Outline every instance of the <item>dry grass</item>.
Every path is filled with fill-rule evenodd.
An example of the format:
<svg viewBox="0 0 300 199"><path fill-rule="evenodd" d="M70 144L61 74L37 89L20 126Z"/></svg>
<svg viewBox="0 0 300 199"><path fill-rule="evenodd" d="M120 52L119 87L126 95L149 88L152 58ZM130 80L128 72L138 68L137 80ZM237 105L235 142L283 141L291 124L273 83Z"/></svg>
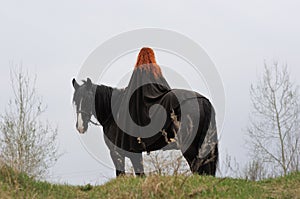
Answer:
<svg viewBox="0 0 300 199"><path fill-rule="evenodd" d="M300 173L295 173L288 176L256 182L238 179L222 178L217 178L205 176L192 175L188 176L184 175L168 176L153 175L142 178L137 178L130 176L126 176L114 179L101 186L92 186L90 185L80 186L58 185L36 181L23 174L18 174L6 167L0 168L0 198L77 198L134 198L299 198L300 194Z"/></svg>

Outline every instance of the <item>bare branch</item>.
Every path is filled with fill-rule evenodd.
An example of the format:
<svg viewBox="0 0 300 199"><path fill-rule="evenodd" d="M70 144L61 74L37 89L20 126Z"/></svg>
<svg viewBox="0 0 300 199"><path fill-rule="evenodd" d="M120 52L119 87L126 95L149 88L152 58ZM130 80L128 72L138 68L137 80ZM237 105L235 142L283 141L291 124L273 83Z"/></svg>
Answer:
<svg viewBox="0 0 300 199"><path fill-rule="evenodd" d="M37 95L35 87L36 79L36 75L32 80L27 72L23 72L21 65L19 68L15 68L10 71L11 83L13 94L13 99L9 101L9 103L4 115L1 116L0 125L0 151L1 149L0 159L11 167L20 172L24 172L34 177L43 177L49 167L54 164L59 156L57 153L57 129L51 127L49 123L40 121L40 117L44 110L40 97Z"/></svg>
<svg viewBox="0 0 300 199"><path fill-rule="evenodd" d="M250 121L247 130L249 135L248 140L250 141L253 158L261 161L268 162L267 166L274 169L278 167L282 169L276 171L272 169L269 171L286 175L287 172L297 169L292 167L295 161L300 159L299 148L297 132L300 125L299 113L300 114L298 86L297 88L291 83L288 71L286 66L280 66L277 61L271 66L264 64L264 72L261 79L259 79L256 85L251 85L250 92L253 110L250 116ZM296 140L295 142L291 140Z"/></svg>

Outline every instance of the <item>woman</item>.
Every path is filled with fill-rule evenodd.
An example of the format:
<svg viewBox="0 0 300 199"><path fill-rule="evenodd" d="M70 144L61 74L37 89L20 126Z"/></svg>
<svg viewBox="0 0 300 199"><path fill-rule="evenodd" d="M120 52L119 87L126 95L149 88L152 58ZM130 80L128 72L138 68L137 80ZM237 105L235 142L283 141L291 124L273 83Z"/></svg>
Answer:
<svg viewBox="0 0 300 199"><path fill-rule="evenodd" d="M153 108L152 115L156 115L151 122L149 111L151 106L155 104L159 104L163 96L171 90L169 85L163 75L160 66L156 63L154 51L151 48L145 47L140 50L134 70L121 102L120 108L118 111L117 123L119 127L123 132L118 133L119 139L117 140L127 140L121 137L126 136L132 137L128 143L118 143L117 146L128 149L135 152L148 150L146 148L147 143L143 142L143 138L147 137L145 140L152 143L157 138L162 136L153 136L160 131L154 132L142 130L143 128L153 122L157 124L161 118L156 116L160 114L158 108Z"/></svg>

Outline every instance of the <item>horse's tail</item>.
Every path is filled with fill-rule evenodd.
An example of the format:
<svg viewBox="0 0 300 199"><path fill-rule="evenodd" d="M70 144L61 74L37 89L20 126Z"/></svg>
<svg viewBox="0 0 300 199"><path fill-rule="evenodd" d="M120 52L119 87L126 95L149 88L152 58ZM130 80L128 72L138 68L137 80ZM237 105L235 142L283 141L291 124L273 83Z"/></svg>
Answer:
<svg viewBox="0 0 300 199"><path fill-rule="evenodd" d="M212 105L209 102L210 106L210 113L208 116L210 115L209 124L207 131L202 133L206 133L204 140L198 152L198 158L197 156L198 161L200 161L198 164L199 168L198 169L198 173L201 174L211 175L215 176L217 168L218 162L218 155L219 157L218 150L218 140L216 122L215 115L215 111Z"/></svg>

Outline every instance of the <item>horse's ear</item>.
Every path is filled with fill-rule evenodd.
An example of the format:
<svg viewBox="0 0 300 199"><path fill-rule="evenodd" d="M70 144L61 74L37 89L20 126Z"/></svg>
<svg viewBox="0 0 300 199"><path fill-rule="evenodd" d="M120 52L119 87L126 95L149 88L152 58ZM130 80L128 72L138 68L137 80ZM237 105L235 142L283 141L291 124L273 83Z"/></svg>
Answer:
<svg viewBox="0 0 300 199"><path fill-rule="evenodd" d="M78 90L76 89L80 86L79 85L75 79L76 78L73 78L72 83L75 90Z"/></svg>
<svg viewBox="0 0 300 199"><path fill-rule="evenodd" d="M86 85L88 90L89 89L92 87L92 82L90 78L87 78Z"/></svg>

